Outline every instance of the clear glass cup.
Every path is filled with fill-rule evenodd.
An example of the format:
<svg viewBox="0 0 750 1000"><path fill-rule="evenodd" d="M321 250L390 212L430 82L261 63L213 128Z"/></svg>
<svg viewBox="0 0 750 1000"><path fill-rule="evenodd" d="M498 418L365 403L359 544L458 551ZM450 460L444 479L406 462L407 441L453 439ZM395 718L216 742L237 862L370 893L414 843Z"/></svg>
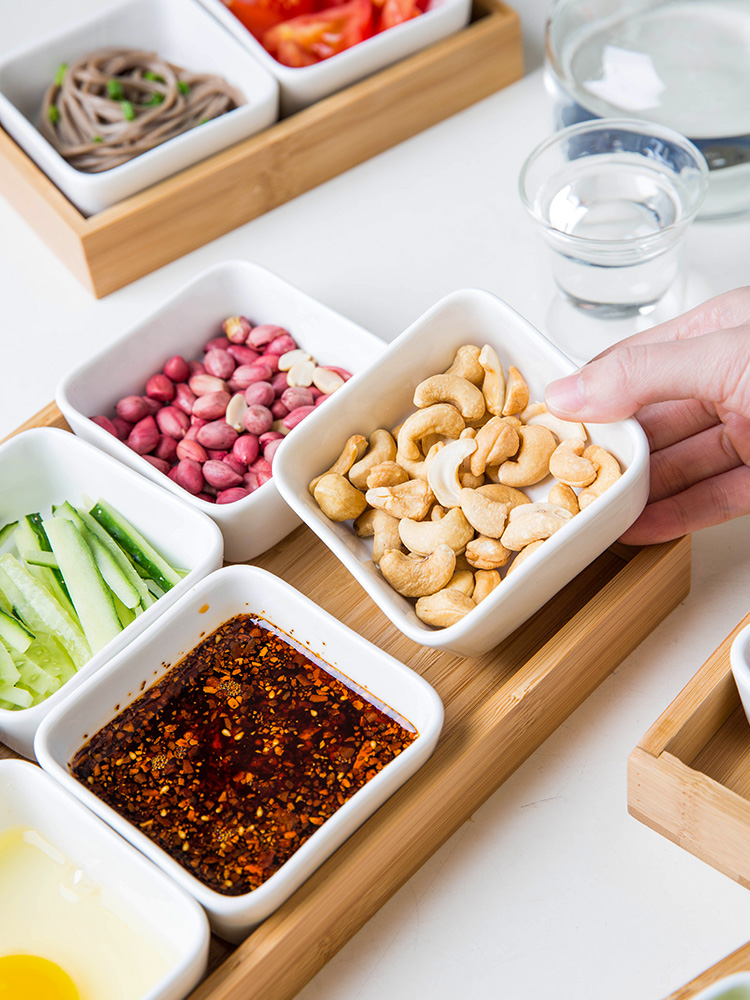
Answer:
<svg viewBox="0 0 750 1000"><path fill-rule="evenodd" d="M750 0L554 0L546 30L545 80L553 102L556 129L593 118L630 116L670 127L689 137L706 157L710 170L709 189L699 214L703 218L719 218L750 212Z"/></svg>
<svg viewBox="0 0 750 1000"><path fill-rule="evenodd" d="M683 271L684 231L696 215L707 189L708 168L704 157L689 140L669 128L629 119L600 119L567 127L541 143L526 160L519 179L521 200L551 251L552 267L556 285L573 308L599 319L620 319L651 313L669 290L675 287Z"/></svg>

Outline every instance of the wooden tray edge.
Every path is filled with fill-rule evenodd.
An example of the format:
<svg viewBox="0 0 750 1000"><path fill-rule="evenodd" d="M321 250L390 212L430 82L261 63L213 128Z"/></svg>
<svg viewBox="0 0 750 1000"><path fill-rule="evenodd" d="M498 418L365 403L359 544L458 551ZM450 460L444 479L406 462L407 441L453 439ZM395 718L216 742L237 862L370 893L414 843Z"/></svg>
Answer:
<svg viewBox="0 0 750 1000"><path fill-rule="evenodd" d="M702 991L724 978L738 972L750 971L750 943L739 947L733 952L709 968L668 996L664 1000L692 1000Z"/></svg>

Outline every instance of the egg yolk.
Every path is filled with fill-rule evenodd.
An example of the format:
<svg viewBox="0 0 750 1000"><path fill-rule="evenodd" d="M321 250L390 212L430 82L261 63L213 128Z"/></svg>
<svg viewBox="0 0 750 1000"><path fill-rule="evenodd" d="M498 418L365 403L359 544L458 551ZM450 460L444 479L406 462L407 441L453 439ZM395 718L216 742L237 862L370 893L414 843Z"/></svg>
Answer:
<svg viewBox="0 0 750 1000"><path fill-rule="evenodd" d="M31 955L11 955L0 958L0 1000L80 1000L79 993L70 977L56 963Z"/></svg>

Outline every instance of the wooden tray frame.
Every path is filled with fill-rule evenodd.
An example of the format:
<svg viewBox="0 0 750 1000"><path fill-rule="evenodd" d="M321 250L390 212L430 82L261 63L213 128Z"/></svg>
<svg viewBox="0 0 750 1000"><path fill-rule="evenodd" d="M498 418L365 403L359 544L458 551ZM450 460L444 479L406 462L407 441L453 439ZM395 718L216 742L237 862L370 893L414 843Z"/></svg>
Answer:
<svg viewBox="0 0 750 1000"><path fill-rule="evenodd" d="M463 109L520 78L523 73L520 18L500 0L475 0L474 21L460 32L285 119L266 130L106 210L88 217L79 212L13 140L0 128L0 193L11 203L72 272L98 299L245 223Z"/></svg>
<svg viewBox="0 0 750 1000"><path fill-rule="evenodd" d="M277 574L359 633L416 670L436 688L445 706L445 724L437 748L425 766L397 792L280 908L235 949L214 938L209 975L188 1000L290 1000L362 926L659 623L690 591L691 537L639 550L615 544L516 632L488 654L473 660L419 646L399 633L312 531L302 526L254 563ZM56 406L52 403L15 432L37 426L68 427ZM11 755L0 744L0 757Z"/></svg>
<svg viewBox="0 0 750 1000"><path fill-rule="evenodd" d="M724 978L739 972L745 972L750 971L750 942L739 948L671 994L664 1000L692 1000L701 992Z"/></svg>
<svg viewBox="0 0 750 1000"><path fill-rule="evenodd" d="M733 639L750 620L749 613L716 650L678 696L653 725L630 755L628 767L628 809L634 817L744 886L750 888L750 729L745 716L731 671L729 655Z"/></svg>

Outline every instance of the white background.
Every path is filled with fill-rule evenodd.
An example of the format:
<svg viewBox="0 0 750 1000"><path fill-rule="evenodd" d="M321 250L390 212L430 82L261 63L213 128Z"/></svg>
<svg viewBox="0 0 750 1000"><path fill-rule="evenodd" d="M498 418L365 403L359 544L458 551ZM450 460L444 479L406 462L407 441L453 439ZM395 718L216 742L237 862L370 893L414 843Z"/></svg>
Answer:
<svg viewBox="0 0 750 1000"><path fill-rule="evenodd" d="M512 1000L658 1000L750 938L750 893L629 817L626 808L626 759L638 740L750 606L750 521L746 518L695 536L692 594L396 895L300 994L302 1000L381 1000L385 996L448 1000L458 996ZM466 285L489 288L544 330L552 291L549 269L517 197L517 176L524 157L551 129L550 111L539 71L546 0L526 0L523 13L529 74L524 80L413 139L99 302L76 282L6 202L0 201L0 437L52 399L59 376L126 330L209 264L234 257L258 261L389 341L441 295ZM750 281L750 222L694 225L688 239L689 267L700 288L718 292ZM0 52L41 32L101 6L92 0L0 0Z"/></svg>

